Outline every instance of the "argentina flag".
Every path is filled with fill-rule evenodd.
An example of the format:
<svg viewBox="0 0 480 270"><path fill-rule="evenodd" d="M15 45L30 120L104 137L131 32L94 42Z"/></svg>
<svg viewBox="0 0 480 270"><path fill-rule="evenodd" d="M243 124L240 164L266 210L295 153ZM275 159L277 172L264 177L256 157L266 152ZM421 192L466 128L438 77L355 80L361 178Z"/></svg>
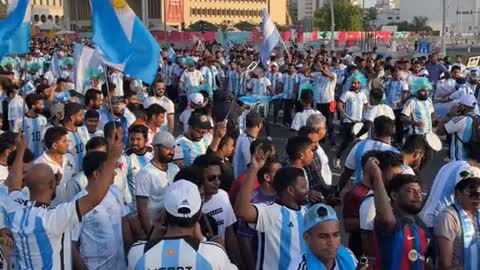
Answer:
<svg viewBox="0 0 480 270"><path fill-rule="evenodd" d="M267 66L267 62L270 54L281 39L280 33L278 31L274 23L270 18L265 8L262 12L262 27L263 39L262 46L260 54L261 58L261 61L264 66Z"/></svg>
<svg viewBox="0 0 480 270"><path fill-rule="evenodd" d="M31 9L30 0L12 0L8 1L7 18L0 21L0 56L15 54L23 54L29 51L31 19Z"/></svg>
<svg viewBox="0 0 480 270"><path fill-rule="evenodd" d="M126 2L126 0L90 0L92 12L93 38L96 48L100 51L106 64L115 68L135 78L151 84L156 76L159 65L160 53L160 48L157 42Z"/></svg>

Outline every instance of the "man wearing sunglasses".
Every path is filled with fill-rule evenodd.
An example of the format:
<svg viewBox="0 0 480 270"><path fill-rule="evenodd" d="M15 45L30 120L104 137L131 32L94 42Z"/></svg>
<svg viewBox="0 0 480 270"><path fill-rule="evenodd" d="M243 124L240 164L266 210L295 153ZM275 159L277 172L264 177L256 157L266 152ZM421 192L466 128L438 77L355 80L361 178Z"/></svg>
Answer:
<svg viewBox="0 0 480 270"><path fill-rule="evenodd" d="M326 269L341 270L349 270L357 268L357 261L353 252L341 244L340 224L335 211L332 207L324 204L316 204L309 209L305 214L304 219L304 230L303 237L307 246L300 263L297 269L302 270ZM356 269L367 269L365 265L361 268Z"/></svg>
<svg viewBox="0 0 480 270"><path fill-rule="evenodd" d="M462 269L469 270L478 269L480 252L479 234L480 220L480 178L476 177L472 177L468 171L464 171L465 178L461 179L455 184L455 203L447 207L435 218L434 227L435 240L438 248L438 269Z"/></svg>

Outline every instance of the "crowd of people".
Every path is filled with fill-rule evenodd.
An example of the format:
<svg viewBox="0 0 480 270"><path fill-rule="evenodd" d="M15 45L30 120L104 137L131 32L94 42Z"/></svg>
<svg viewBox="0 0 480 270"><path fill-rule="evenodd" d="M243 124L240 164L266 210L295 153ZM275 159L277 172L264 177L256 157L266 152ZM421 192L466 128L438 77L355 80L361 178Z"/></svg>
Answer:
<svg viewBox="0 0 480 270"><path fill-rule="evenodd" d="M480 69L466 68L460 56L453 62L436 54L412 59L387 57L376 51L361 53L292 47L283 52L276 48L267 63L259 64L259 53L250 45L234 45L227 48L215 42L195 45L182 49L169 46L162 51L157 77L151 86L111 68L89 72L83 88L76 85L72 42L63 40L32 40L30 55L4 57L1 62L0 183L0 269L246 269L309 269L400 269L455 269L480 270L480 114L477 103L480 86ZM421 177L421 171L433 170L428 164L434 156L445 162L433 181ZM291 135L284 146L271 138L278 130ZM87 40L77 40L85 45L93 45ZM335 179L333 169L342 173ZM442 151L442 140L448 151Z"/></svg>

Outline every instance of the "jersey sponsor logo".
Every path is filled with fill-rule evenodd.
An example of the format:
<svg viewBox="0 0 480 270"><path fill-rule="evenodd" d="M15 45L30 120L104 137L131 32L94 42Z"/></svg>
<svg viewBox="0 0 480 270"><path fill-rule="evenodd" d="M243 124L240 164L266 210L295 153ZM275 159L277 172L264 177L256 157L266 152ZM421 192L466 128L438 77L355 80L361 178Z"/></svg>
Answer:
<svg viewBox="0 0 480 270"><path fill-rule="evenodd" d="M219 214L223 212L223 208L220 208L213 210L207 213L207 215L212 216Z"/></svg>

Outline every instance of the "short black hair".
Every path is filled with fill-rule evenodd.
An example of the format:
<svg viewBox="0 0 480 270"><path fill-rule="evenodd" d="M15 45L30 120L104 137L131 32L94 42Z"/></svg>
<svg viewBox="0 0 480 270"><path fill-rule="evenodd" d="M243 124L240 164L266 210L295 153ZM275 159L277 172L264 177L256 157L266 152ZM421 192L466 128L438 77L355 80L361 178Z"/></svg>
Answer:
<svg viewBox="0 0 480 270"><path fill-rule="evenodd" d="M254 140L250 145L250 154L252 155L254 154L257 147L261 145L261 148L265 153L269 151L272 152L275 150L275 147L272 141L266 138L261 138Z"/></svg>
<svg viewBox="0 0 480 270"><path fill-rule="evenodd" d="M252 110L246 116L246 128L252 128L256 127L262 123L263 121L263 119L261 115L257 112Z"/></svg>
<svg viewBox="0 0 480 270"><path fill-rule="evenodd" d="M384 94L383 90L382 90L378 88L373 88L370 92L370 96L373 100L377 101L381 101L383 98Z"/></svg>
<svg viewBox="0 0 480 270"><path fill-rule="evenodd" d="M305 90L303 91L302 92L300 98L302 102L306 103L310 103L313 102L313 92L310 90Z"/></svg>
<svg viewBox="0 0 480 270"><path fill-rule="evenodd" d="M220 141L219 146L218 144L218 149L220 149L227 144L229 140L233 140L234 144L235 142L235 137L233 135L229 134L225 135Z"/></svg>
<svg viewBox="0 0 480 270"><path fill-rule="evenodd" d="M304 126L300 128L297 135L300 136L304 137L308 137L311 134L316 134L317 132L318 131L314 128L310 126Z"/></svg>
<svg viewBox="0 0 480 270"><path fill-rule="evenodd" d="M374 150L366 152L362 157L361 160L362 169L365 166L369 158L372 157L376 158L379 162L379 167L382 171L387 170L394 167L398 167L402 166L403 162L403 161L400 155L392 151L381 151Z"/></svg>
<svg viewBox="0 0 480 270"><path fill-rule="evenodd" d="M100 118L100 114L96 110L90 109L91 110L87 110L85 114L85 119L89 119L93 118L98 119Z"/></svg>
<svg viewBox="0 0 480 270"><path fill-rule="evenodd" d="M47 149L51 149L51 148L55 142L58 142L62 137L67 135L68 133L67 129L66 129L63 127L51 127L47 129L44 136L44 142L45 146Z"/></svg>
<svg viewBox="0 0 480 270"><path fill-rule="evenodd" d="M147 118L148 120L152 119L153 116L166 113L166 112L165 108L164 108L158 104L154 103L155 104L151 104L146 110L147 114Z"/></svg>
<svg viewBox="0 0 480 270"><path fill-rule="evenodd" d="M5 141L0 141L0 154L3 154L6 150L10 149L10 150L14 149L15 145L7 142Z"/></svg>
<svg viewBox="0 0 480 270"><path fill-rule="evenodd" d="M116 90L116 84L110 81L108 81L108 91L107 89L107 85L106 83L102 84L101 89L102 95L105 97L110 97L110 93Z"/></svg>
<svg viewBox="0 0 480 270"><path fill-rule="evenodd" d="M1 134L0 135L0 141L3 142L8 142L10 144L15 145L16 143L16 139L18 135L19 134L10 130L8 130Z"/></svg>
<svg viewBox="0 0 480 270"><path fill-rule="evenodd" d="M88 141L85 147L87 153L93 151L91 150L97 149L101 147L105 147L108 145L107 140L103 137L99 136L95 136L89 140Z"/></svg>
<svg viewBox="0 0 480 270"><path fill-rule="evenodd" d="M373 126L373 132L377 138L392 136L395 132L395 121L386 116L382 115L374 119Z"/></svg>
<svg viewBox="0 0 480 270"><path fill-rule="evenodd" d="M480 178L476 177L470 177L468 178L462 179L462 180L458 182L455 186L455 191L462 192L463 192L466 190L476 189L480 187Z"/></svg>
<svg viewBox="0 0 480 270"><path fill-rule="evenodd" d="M85 92L84 101L85 106L89 106L90 102L90 101L94 101L96 99L98 95L102 95L102 92L96 89L92 89L94 88L90 89L89 89Z"/></svg>
<svg viewBox="0 0 480 270"><path fill-rule="evenodd" d="M43 99L42 95L39 94L34 92L27 95L25 99L25 103L26 103L28 108L31 109L36 102L39 101L43 101Z"/></svg>
<svg viewBox="0 0 480 270"><path fill-rule="evenodd" d="M418 177L414 175L405 174L401 174L393 177L389 183L387 187L387 191L389 195L393 192L399 192L402 187L408 184L414 183L418 183L420 186L420 181Z"/></svg>
<svg viewBox="0 0 480 270"><path fill-rule="evenodd" d="M68 80L64 78L58 78L56 82L56 84L64 83L68 83Z"/></svg>
<svg viewBox="0 0 480 270"><path fill-rule="evenodd" d="M111 121L106 124L105 123L104 130L104 137L107 138L108 138L114 133L115 129L123 129L123 128L120 122L116 121ZM127 131L122 131L125 132Z"/></svg>
<svg viewBox="0 0 480 270"><path fill-rule="evenodd" d="M192 165L198 167L201 171L202 176L204 171L204 170L211 166L220 166L218 167L222 168L222 163L220 158L216 156L204 154L197 157L195 159Z"/></svg>
<svg viewBox="0 0 480 270"><path fill-rule="evenodd" d="M107 153L103 152L95 151L91 152L88 152L83 159L82 168L84 173L87 178L90 178L93 174L94 172L98 170L103 166L107 159Z"/></svg>
<svg viewBox="0 0 480 270"><path fill-rule="evenodd" d="M307 137L301 136L296 136L288 139L287 145L286 148L286 152L290 160L295 160L299 158L300 153L311 147L312 143L311 139Z"/></svg>
<svg viewBox="0 0 480 270"><path fill-rule="evenodd" d="M136 124L131 126L130 126L128 130L128 134L138 133L142 134L142 135L146 140L148 137L148 127L142 124Z"/></svg>
<svg viewBox="0 0 480 270"><path fill-rule="evenodd" d="M23 161L24 163L28 163L33 162L35 158L34 154L30 149L26 148L24 154ZM16 157L17 151L18 150L15 150L10 153L7 158L7 167L10 168L12 167Z"/></svg>
<svg viewBox="0 0 480 270"><path fill-rule="evenodd" d="M461 71L461 70L460 66L456 65L454 65L451 67L451 71L449 72L453 72L455 70Z"/></svg>
<svg viewBox="0 0 480 270"><path fill-rule="evenodd" d="M279 193L283 191L289 187L290 186L294 185L297 180L298 177L305 177L304 171L302 169L291 167L287 167L280 169L276 174L273 183L273 188Z"/></svg>
<svg viewBox="0 0 480 270"><path fill-rule="evenodd" d="M177 227L186 228L190 228L194 226L199 221L202 214L201 208L199 211L190 218L183 218L177 217L172 215L166 211L166 221L168 225L179 226Z"/></svg>
<svg viewBox="0 0 480 270"><path fill-rule="evenodd" d="M83 110L84 108L81 104L74 102L68 102L64 107L64 119L68 121L70 121L70 117Z"/></svg>
<svg viewBox="0 0 480 270"><path fill-rule="evenodd" d="M423 135L417 134L412 134L407 137L402 147L402 152L410 154L414 153L415 151L419 151L423 153L425 153L429 147Z"/></svg>
<svg viewBox="0 0 480 270"><path fill-rule="evenodd" d="M265 182L265 177L264 179L265 174L269 174L272 172L273 166L273 165L277 164L281 164L281 162L275 159L274 159L266 162L264 166L258 171L257 176L258 182L261 184Z"/></svg>
<svg viewBox="0 0 480 270"><path fill-rule="evenodd" d="M185 180L189 181L193 183L199 188L203 187L203 183L202 170L196 166L188 166L190 167L185 167L181 169L180 170L175 176L173 182L175 182L179 180Z"/></svg>

